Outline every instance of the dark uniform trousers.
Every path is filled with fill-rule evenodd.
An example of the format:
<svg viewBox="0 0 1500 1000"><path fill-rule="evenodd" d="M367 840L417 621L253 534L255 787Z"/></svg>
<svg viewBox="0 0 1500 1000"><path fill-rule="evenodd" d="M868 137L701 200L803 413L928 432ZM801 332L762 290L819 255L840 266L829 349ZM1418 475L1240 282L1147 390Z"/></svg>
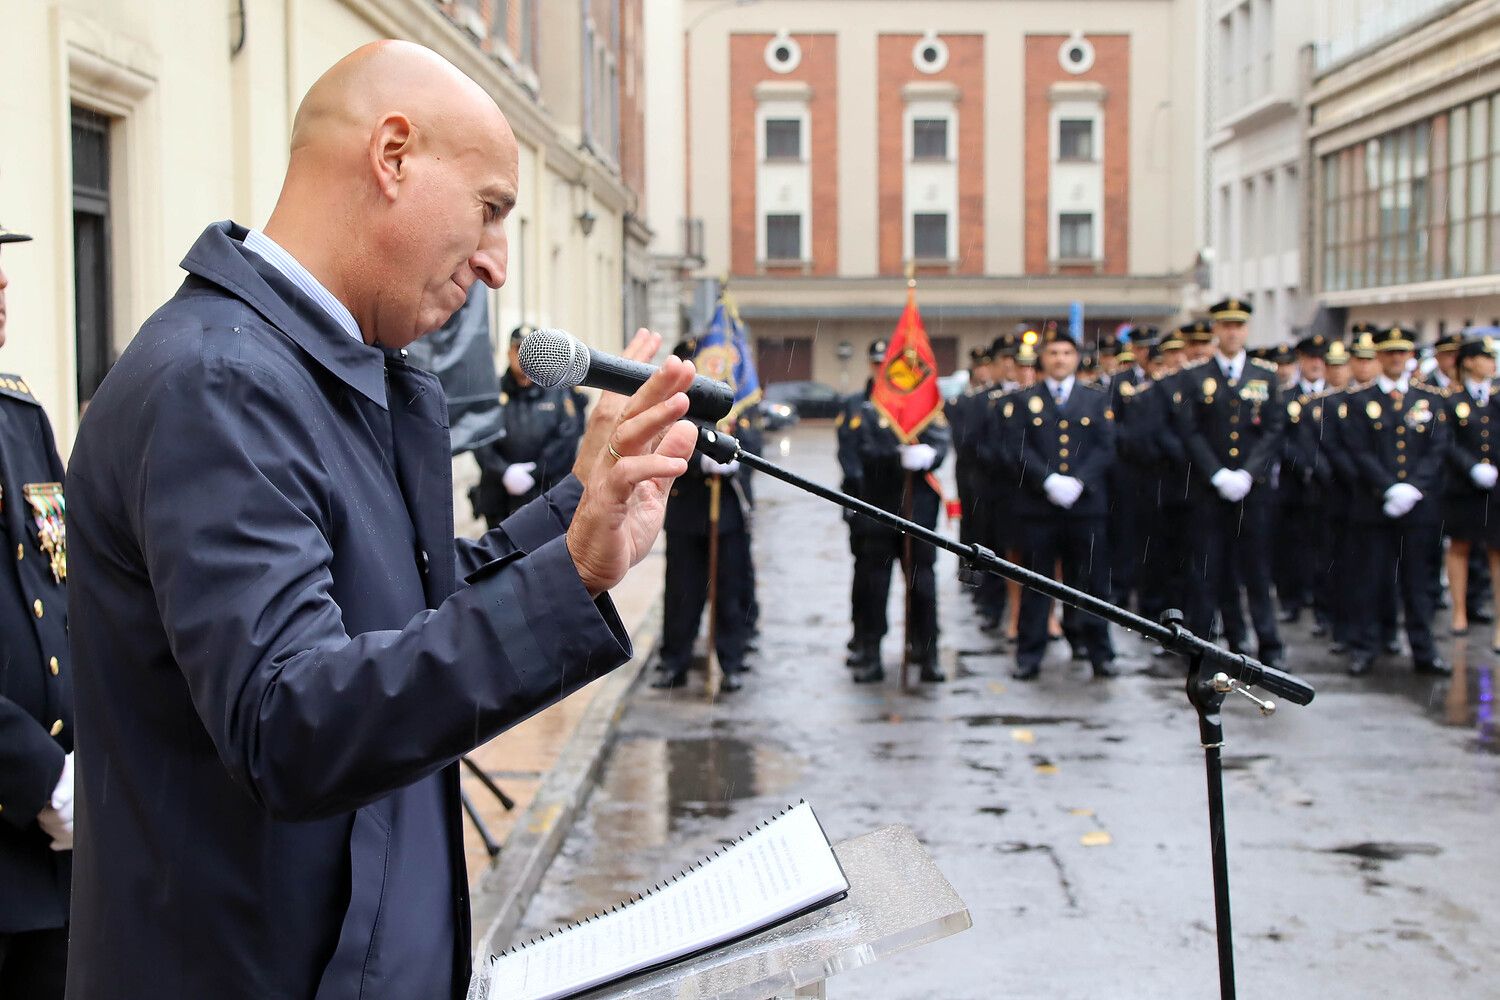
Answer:
<svg viewBox="0 0 1500 1000"><path fill-rule="evenodd" d="M1381 608L1389 606L1392 593L1399 598L1414 662L1421 665L1438 658L1430 624L1436 603L1433 582L1437 577L1437 558L1441 545L1441 499L1443 464L1448 461L1451 436L1444 399L1438 391L1415 384L1398 400L1382 392L1377 382L1349 395L1340 410L1341 441L1359 476L1350 512L1354 538L1349 546L1350 649L1356 661L1375 657L1382 635ZM1405 515L1394 519L1383 513L1384 495L1396 483L1410 483L1423 498Z"/></svg>
<svg viewBox="0 0 1500 1000"><path fill-rule="evenodd" d="M910 662L936 665L938 635L937 594L934 570L936 551L932 546L914 542L907 546L903 536L866 518L856 517L850 526L853 532L855 634L860 643L877 648L889 627L887 609L893 564L901 563L907 589L906 633L910 646ZM939 515L939 497L926 482L926 473L905 473L900 464L899 439L868 401L860 410L853 434L862 466L863 499L892 513L904 514L928 528L935 528ZM945 457L952 439L945 419L939 419L921 432L918 440L937 449L936 469Z"/></svg>
<svg viewBox="0 0 1500 1000"><path fill-rule="evenodd" d="M56 540L65 530L63 507L63 470L47 417L20 377L0 374L0 998L61 999L66 962L72 853L51 851L49 837L37 824L37 815L49 802L73 745L72 666L68 651L65 547Z"/></svg>
<svg viewBox="0 0 1500 1000"><path fill-rule="evenodd" d="M1145 534L1138 585L1140 613L1154 622L1171 607L1186 612L1189 544L1192 516L1188 498L1191 472L1184 447L1172 422L1172 375L1144 388L1130 407L1130 419L1123 432L1133 461L1146 464Z"/></svg>
<svg viewBox="0 0 1500 1000"><path fill-rule="evenodd" d="M1178 432L1193 467L1190 492L1196 517L1191 533L1191 557L1188 600L1188 628L1202 636L1210 635L1216 611L1222 621L1226 641L1235 651L1248 648L1239 595L1242 587L1257 640L1257 655L1263 660L1279 658L1283 652L1271 591L1274 495L1270 488L1271 470L1282 449L1286 412L1273 365L1246 358L1237 380L1230 380L1217 359L1183 369L1175 383L1173 402ZM1219 469L1249 471L1253 482L1251 492L1240 502L1225 501L1210 480Z"/></svg>
<svg viewBox="0 0 1500 1000"><path fill-rule="evenodd" d="M664 528L666 536L665 600L660 669L672 676L687 674L709 591L711 514L711 482L717 478L720 492L714 620L715 651L720 667L727 673L742 671L748 637L752 585L750 543L743 488L734 477L709 477L703 473L695 457L688 471L672 487Z"/></svg>
<svg viewBox="0 0 1500 1000"><path fill-rule="evenodd" d="M1107 485L1117 454L1113 413L1104 390L1078 382L1060 407L1042 382L1009 396L1000 411L1007 424L1004 450L1021 486L1015 512L1022 522L1022 563L1033 571L1050 577L1061 560L1064 582L1097 597L1108 597L1110 570L1106 522L1111 503ZM1026 671L1040 666L1048 643L1047 621L1053 601L1045 595L1027 588L1022 595L1018 628L1017 666ZM1076 613L1064 624L1075 647L1083 647L1094 666L1104 666L1115 658L1105 622L1092 615ZM1068 510L1052 505L1043 485L1052 474L1079 479L1085 489Z"/></svg>

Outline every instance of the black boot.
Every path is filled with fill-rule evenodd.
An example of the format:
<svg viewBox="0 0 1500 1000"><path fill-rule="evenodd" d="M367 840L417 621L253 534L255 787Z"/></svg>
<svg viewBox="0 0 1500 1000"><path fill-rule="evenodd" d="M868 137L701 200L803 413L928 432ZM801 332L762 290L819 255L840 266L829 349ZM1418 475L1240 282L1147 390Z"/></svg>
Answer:
<svg viewBox="0 0 1500 1000"><path fill-rule="evenodd" d="M846 665L853 669L865 669L872 665L880 663L880 647L879 640L862 640L846 660Z"/></svg>
<svg viewBox="0 0 1500 1000"><path fill-rule="evenodd" d="M855 673L852 678L855 683L861 684L882 682L885 678L885 672L883 666L877 657L874 662Z"/></svg>

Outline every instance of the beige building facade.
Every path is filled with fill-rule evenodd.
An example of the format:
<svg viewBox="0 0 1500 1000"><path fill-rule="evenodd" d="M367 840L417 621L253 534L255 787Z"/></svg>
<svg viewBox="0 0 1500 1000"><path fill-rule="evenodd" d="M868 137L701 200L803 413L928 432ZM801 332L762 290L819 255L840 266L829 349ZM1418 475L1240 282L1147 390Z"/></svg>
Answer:
<svg viewBox="0 0 1500 1000"><path fill-rule="evenodd" d="M508 115L520 143L521 195L509 225L510 269L506 287L492 293L492 324L497 335L523 322L561 327L600 347L616 347L644 311L648 229L643 216L642 0L561 3L539 0L11 0L0 41L0 127L10 139L0 151L0 223L34 234L36 242L6 248L10 341L0 354L0 370L24 375L53 418L64 453L76 427L79 407L142 321L174 292L183 277L177 263L206 224L228 217L253 227L264 223L278 196L294 109L309 86L333 62L365 41L399 37L430 45L486 88Z"/></svg>
<svg viewBox="0 0 1500 1000"><path fill-rule="evenodd" d="M1410 324L1428 341L1466 325L1500 323L1500 2L1423 0L1374 10L1369 3L1345 0L1324 10L1314 79L1309 94L1309 164L1313 177L1311 278L1331 330L1359 321Z"/></svg>
<svg viewBox="0 0 1500 1000"><path fill-rule="evenodd" d="M1203 127L1199 102L1201 5L1190 0L1121 0L1112 3L960 0L768 0L734 3L688 0L683 11L688 92L684 217L702 222L702 277L727 277L757 343L762 380L813 378L846 390L862 385L866 342L891 332L905 297L905 266L915 264L923 315L944 372L964 365L966 351L1022 324L1067 323L1072 302L1081 302L1089 340L1128 322L1165 323L1180 316L1203 241Z"/></svg>

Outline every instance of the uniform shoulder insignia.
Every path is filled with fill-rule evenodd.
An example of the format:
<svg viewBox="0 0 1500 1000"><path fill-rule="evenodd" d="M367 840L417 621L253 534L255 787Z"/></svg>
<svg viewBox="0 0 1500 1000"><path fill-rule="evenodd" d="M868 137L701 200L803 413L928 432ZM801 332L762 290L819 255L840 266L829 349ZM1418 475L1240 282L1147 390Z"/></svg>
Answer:
<svg viewBox="0 0 1500 1000"><path fill-rule="evenodd" d="M1133 383L1126 381L1121 384L1120 391L1122 397L1132 397L1137 391Z"/></svg>
<svg viewBox="0 0 1500 1000"><path fill-rule="evenodd" d="M862 423L862 417L858 414L856 414L850 418L848 426L849 426L850 430L858 430Z"/></svg>
<svg viewBox="0 0 1500 1000"><path fill-rule="evenodd" d="M1251 358L1251 364L1272 372L1277 372L1277 366L1273 363L1259 358Z"/></svg>
<svg viewBox="0 0 1500 1000"><path fill-rule="evenodd" d="M1079 381L1076 384L1084 388L1098 392L1104 392L1106 387L1096 382L1085 382Z"/></svg>
<svg viewBox="0 0 1500 1000"><path fill-rule="evenodd" d="M835 427L840 428L844 425L846 418L845 412L841 411L835 416Z"/></svg>
<svg viewBox="0 0 1500 1000"><path fill-rule="evenodd" d="M1207 363L1207 358L1200 358L1184 363L1178 371L1192 369Z"/></svg>
<svg viewBox="0 0 1500 1000"><path fill-rule="evenodd" d="M20 376L4 374L0 374L0 394L12 398L36 405L40 405L39 401L33 396L27 383Z"/></svg>
<svg viewBox="0 0 1500 1000"><path fill-rule="evenodd" d="M1007 400L1004 405L1003 410L1003 416L1008 419L1014 414L1014 402Z"/></svg>
<svg viewBox="0 0 1500 1000"><path fill-rule="evenodd" d="M1009 391L1002 387L996 387L998 388L993 388L988 391L988 398L991 400L997 400L1007 395Z"/></svg>

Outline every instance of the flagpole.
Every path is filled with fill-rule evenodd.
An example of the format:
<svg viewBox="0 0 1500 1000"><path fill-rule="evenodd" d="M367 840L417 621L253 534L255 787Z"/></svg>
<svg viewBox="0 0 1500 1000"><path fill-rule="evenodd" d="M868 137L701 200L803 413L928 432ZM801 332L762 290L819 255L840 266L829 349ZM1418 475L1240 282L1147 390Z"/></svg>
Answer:
<svg viewBox="0 0 1500 1000"><path fill-rule="evenodd" d="M900 673L900 686L904 691L910 687L912 589L914 582L913 552L911 535L903 533L902 569L904 580L903 649ZM915 477L911 470L905 470L901 505L902 509L901 517L908 521L912 518ZM906 270L909 299L913 295L916 285L914 261L908 261Z"/></svg>
<svg viewBox="0 0 1500 1000"><path fill-rule="evenodd" d="M709 513L708 568L708 597L706 679L707 700L714 703L720 692L723 675L716 649L719 545L719 528L721 512L722 484L721 476L709 476L710 504Z"/></svg>

